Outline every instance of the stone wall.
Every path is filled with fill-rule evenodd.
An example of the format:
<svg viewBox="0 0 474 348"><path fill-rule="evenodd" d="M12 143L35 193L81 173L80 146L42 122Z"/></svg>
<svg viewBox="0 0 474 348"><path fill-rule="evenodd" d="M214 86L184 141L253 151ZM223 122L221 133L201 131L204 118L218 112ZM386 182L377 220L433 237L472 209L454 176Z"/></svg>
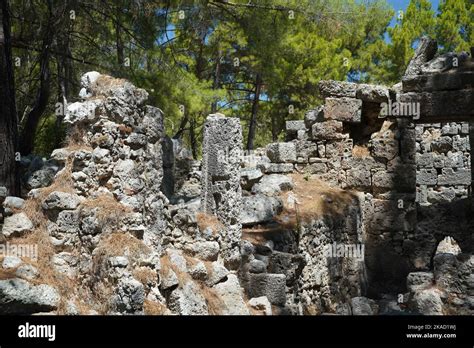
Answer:
<svg viewBox="0 0 474 348"><path fill-rule="evenodd" d="M439 105L433 102L418 115L384 115L384 107L410 98L432 100L431 92L439 87L421 66L411 64L402 89L397 85L392 87L321 80L320 91L324 104L307 112L303 119L286 122L286 142L273 143L244 157L242 151L242 132L239 120L219 114L209 115L205 123L202 161L195 160L179 141L164 136L162 111L146 104L147 93L128 82L91 72L82 77L81 101L66 106L65 121L69 126L69 143L38 168L34 158L24 162L30 173L26 181L31 189L28 200L8 196L0 189L3 222L0 242L33 235L50 254L34 265L17 258L2 258L2 267L16 273L14 280L0 280L0 311L29 314L45 310L71 314L96 314L103 300L108 306L104 313L159 314L398 314L406 312L429 314L472 313L472 256L473 246L472 163L470 148L473 132L456 111L446 123L441 123ZM36 293L36 282L44 290L37 302L24 304L14 286ZM460 87L468 97L469 71L462 70L461 83L445 77L451 92ZM435 67L438 61L421 62L433 56L419 54L417 63ZM43 279L42 272L50 267L55 276ZM95 304L84 313L83 299ZM106 299L93 297L107 288Z"/></svg>
<svg viewBox="0 0 474 348"><path fill-rule="evenodd" d="M437 124L421 124L416 126L417 154L416 162L417 166L417 188L418 200L420 204L425 205L447 202L451 202L458 199L464 199L468 197L472 181L471 172L471 162L469 134L469 123L439 123Z"/></svg>

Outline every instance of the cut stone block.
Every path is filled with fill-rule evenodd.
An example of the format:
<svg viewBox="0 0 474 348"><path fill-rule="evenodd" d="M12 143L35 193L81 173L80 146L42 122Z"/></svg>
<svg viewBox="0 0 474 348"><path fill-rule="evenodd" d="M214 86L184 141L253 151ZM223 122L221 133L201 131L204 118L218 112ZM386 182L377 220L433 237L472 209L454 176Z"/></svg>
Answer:
<svg viewBox="0 0 474 348"><path fill-rule="evenodd" d="M327 120L333 120L345 122L350 123L361 123L361 113L362 101L358 99L352 98L343 97L341 98L326 98L324 108L324 118Z"/></svg>
<svg viewBox="0 0 474 348"><path fill-rule="evenodd" d="M291 163L295 163L297 159L296 152L296 147L294 143L290 142L284 143L272 143L267 146L267 155L273 163L285 163L289 162Z"/></svg>

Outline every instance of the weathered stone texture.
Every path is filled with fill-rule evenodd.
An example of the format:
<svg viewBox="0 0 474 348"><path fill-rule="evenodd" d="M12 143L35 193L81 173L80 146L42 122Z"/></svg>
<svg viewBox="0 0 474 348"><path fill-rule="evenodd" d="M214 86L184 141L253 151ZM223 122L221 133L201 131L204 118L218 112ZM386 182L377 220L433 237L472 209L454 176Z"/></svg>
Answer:
<svg viewBox="0 0 474 348"><path fill-rule="evenodd" d="M201 198L202 210L208 214L216 215L225 228L221 233L220 238L221 252L227 266L231 268L238 267L240 260L240 253L239 248L241 236L241 223L240 219L241 201L240 170L240 164L242 153L242 133L239 118L228 118L221 114L213 114L208 116L204 128L202 172L202 182L203 192Z"/></svg>

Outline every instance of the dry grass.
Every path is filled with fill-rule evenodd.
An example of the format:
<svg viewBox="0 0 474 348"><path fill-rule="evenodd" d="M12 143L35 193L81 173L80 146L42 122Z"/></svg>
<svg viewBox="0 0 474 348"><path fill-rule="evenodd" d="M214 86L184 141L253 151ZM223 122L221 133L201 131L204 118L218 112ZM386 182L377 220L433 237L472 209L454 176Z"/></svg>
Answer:
<svg viewBox="0 0 474 348"><path fill-rule="evenodd" d="M72 151L78 151L80 150L91 151L93 150L91 146L87 144L86 140L86 133L84 129L79 126L74 126L68 133L64 146L67 150Z"/></svg>
<svg viewBox="0 0 474 348"><path fill-rule="evenodd" d="M312 179L306 180L301 174L294 174L292 177L294 183L294 187L293 191L283 193L281 197L284 203L284 207L283 212L276 217L277 222L282 226L289 228L293 228L303 222L308 222L325 216L344 217L348 207L357 203L357 197L352 191L348 191L332 187L320 180L316 179ZM296 198L298 203L293 207L288 207L288 195L293 194Z"/></svg>
<svg viewBox="0 0 474 348"><path fill-rule="evenodd" d="M110 300L112 296L114 287L113 280L109 278L108 258L116 256L127 256L131 264L135 264L142 256L150 253L151 251L142 241L127 233L120 233L116 232L103 236L96 248L94 249L92 270L87 287L83 292L90 296L90 302L100 314L106 314L109 309ZM139 270L136 275L142 278L138 280L144 282L150 280L151 275Z"/></svg>
<svg viewBox="0 0 474 348"><path fill-rule="evenodd" d="M13 238L10 242L14 244L20 244L37 245L38 254L36 260L24 259L38 269L39 274L38 278L29 282L37 284L48 284L56 288L62 297L57 312L59 314L64 313L67 299L77 288L77 284L75 280L57 272L51 264L51 260L56 251L54 246L47 231L48 219L44 213L41 205L48 195L55 191L75 193L73 182L71 176L72 161L70 157L66 162L65 167L56 176L53 182L50 186L40 189L36 197L27 199L24 206L23 211L33 223L34 227L33 231L20 237Z"/></svg>
<svg viewBox="0 0 474 348"><path fill-rule="evenodd" d="M213 232L214 236L218 231L223 229L224 225L218 220L217 216L208 214L203 212L198 212L196 215L197 223L199 230L202 231L206 230L207 228L211 228Z"/></svg>
<svg viewBox="0 0 474 348"><path fill-rule="evenodd" d="M192 279L188 273L180 271L176 266L171 263L169 257L165 255L161 257L161 269L160 271L162 275L166 275L171 269L176 275L179 283L178 287L182 287L186 282L193 281L197 283L200 289L201 293L205 299L209 314L214 315L222 315L225 304L220 297L212 287L208 287L204 282ZM188 256L184 256L186 260L188 267L196 264L199 260ZM208 272L208 276L212 273L212 269L211 262L203 261Z"/></svg>
<svg viewBox="0 0 474 348"><path fill-rule="evenodd" d="M104 146L107 142L109 138L107 135L103 134L99 135L97 135L93 137L91 141L92 145L97 146Z"/></svg>
<svg viewBox="0 0 474 348"><path fill-rule="evenodd" d="M132 127L124 125L125 124L120 124L118 127L119 131L124 134L128 134L132 133L133 130Z"/></svg>
<svg viewBox="0 0 474 348"><path fill-rule="evenodd" d="M157 272L154 270L148 267L138 267L140 268L135 268L132 273L133 277L144 285L145 287L150 288L154 284L156 283L158 279Z"/></svg>
<svg viewBox="0 0 474 348"><path fill-rule="evenodd" d="M65 166L56 176L52 184L47 187L39 189L38 193L36 197L27 199L24 206L23 211L30 219L35 227L35 231L31 232L32 236L36 232L46 231L48 220L42 209L42 202L46 199L48 195L55 191L71 193L75 193L74 184L71 176L72 160L68 159ZM40 238L44 237L40 232Z"/></svg>
<svg viewBox="0 0 474 348"><path fill-rule="evenodd" d="M16 274L15 273L17 268L6 269L0 268L0 280L4 280L9 279L16 278Z"/></svg>
<svg viewBox="0 0 474 348"><path fill-rule="evenodd" d="M96 210L96 216L101 224L104 225L114 226L118 224L123 217L127 214L132 212L131 208L126 206L119 202L111 195L102 194L96 197L87 199L80 204L80 209Z"/></svg>
<svg viewBox="0 0 474 348"><path fill-rule="evenodd" d="M367 146L355 145L354 146L352 152L353 157L358 158L363 158L370 157L370 152Z"/></svg>
<svg viewBox="0 0 474 348"><path fill-rule="evenodd" d="M122 256L127 256L130 262L136 261L144 255L151 253L151 249L145 245L143 241L128 233L115 232L102 237L94 252L97 255L102 255L107 257Z"/></svg>
<svg viewBox="0 0 474 348"><path fill-rule="evenodd" d="M278 238L278 235L281 235L287 228L285 224L280 223L276 223L272 224L263 226L259 225L253 226L250 228L242 228L242 239L250 242L253 244L263 244L269 240L274 240ZM292 221L296 222L296 219L292 220ZM292 228L295 226L290 226L288 227ZM281 217L281 213L279 217Z"/></svg>
<svg viewBox="0 0 474 348"><path fill-rule="evenodd" d="M164 315L168 313L168 310L166 306L158 302L152 301L148 299L144 299L144 305L143 307L145 315Z"/></svg>
<svg viewBox="0 0 474 348"><path fill-rule="evenodd" d="M207 308L210 315L222 315L223 313L223 309L227 307L226 306L225 304L215 290L215 289L207 287L207 286L202 283L199 283L201 291L202 294L206 301Z"/></svg>
<svg viewBox="0 0 474 348"><path fill-rule="evenodd" d="M108 95L111 89L121 86L127 81L123 79L121 79L113 78L113 77L106 75L100 75L94 83L92 87L93 93L93 97L103 97Z"/></svg>
<svg viewBox="0 0 474 348"><path fill-rule="evenodd" d="M171 262L168 255L163 255L160 259L161 268L160 273L162 276L168 275L170 271L173 271L176 275L178 279L179 287L183 286L185 282L190 281L192 281L190 275L187 273L182 271L175 265Z"/></svg>

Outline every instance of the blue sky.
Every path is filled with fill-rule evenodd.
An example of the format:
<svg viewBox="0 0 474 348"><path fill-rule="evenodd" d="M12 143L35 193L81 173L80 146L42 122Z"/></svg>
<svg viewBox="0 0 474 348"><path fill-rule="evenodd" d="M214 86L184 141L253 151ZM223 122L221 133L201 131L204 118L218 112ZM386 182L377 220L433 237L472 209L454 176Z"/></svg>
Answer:
<svg viewBox="0 0 474 348"><path fill-rule="evenodd" d="M397 14L399 10L401 10L405 11L410 1L411 0L387 0L387 1L395 10ZM436 11L437 11L439 3L439 0L431 0L432 9ZM395 19L396 18L392 19L391 25L395 24Z"/></svg>
<svg viewBox="0 0 474 348"><path fill-rule="evenodd" d="M387 0L388 3L393 7L395 11L395 15L392 19L390 25L390 26L394 26L396 22L396 17L399 11L401 10L405 12L407 7L410 2L410 0ZM436 12L438 8L439 2L439 0L430 0L431 5L432 9ZM385 41L389 43L390 39L388 33L385 33Z"/></svg>

